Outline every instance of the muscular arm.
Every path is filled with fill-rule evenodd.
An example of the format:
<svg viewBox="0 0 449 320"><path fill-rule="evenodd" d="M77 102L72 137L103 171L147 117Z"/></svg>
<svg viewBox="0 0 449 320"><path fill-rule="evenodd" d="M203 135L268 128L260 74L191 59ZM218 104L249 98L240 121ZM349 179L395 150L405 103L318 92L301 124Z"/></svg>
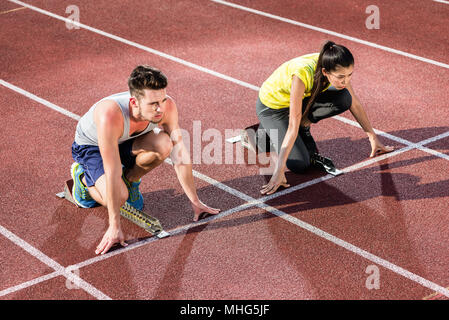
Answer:
<svg viewBox="0 0 449 320"><path fill-rule="evenodd" d="M122 169L118 146L118 138L122 135L123 127L123 117L120 110L114 102L104 101L97 106L94 115L94 120L97 126L98 142L99 147L102 158L105 173L106 191L106 199L104 199L108 210L109 222L109 228L99 247L99 251L106 252L116 242L123 242L120 223L120 209L122 199L120 191L122 182L121 179Z"/></svg>
<svg viewBox="0 0 449 320"><path fill-rule="evenodd" d="M183 142L182 137L181 130L178 123L178 113L177 108L173 100L169 99L167 102L163 125L164 131L169 135L173 143L173 149L170 157L173 162L178 179L189 200L194 203L199 201L194 184L194 180L192 172L192 165L190 159L190 155Z"/></svg>
<svg viewBox="0 0 449 320"><path fill-rule="evenodd" d="M202 203L198 197L194 182L194 179L192 169L192 164L190 160L190 155L182 140L182 135L178 120L178 112L174 101L170 97L167 102L164 118L162 125L163 129L170 137L173 143L173 148L171 156L178 179L184 191L191 202L194 213L194 221L197 221L201 213L205 212L213 214L217 214L220 210L209 207Z"/></svg>

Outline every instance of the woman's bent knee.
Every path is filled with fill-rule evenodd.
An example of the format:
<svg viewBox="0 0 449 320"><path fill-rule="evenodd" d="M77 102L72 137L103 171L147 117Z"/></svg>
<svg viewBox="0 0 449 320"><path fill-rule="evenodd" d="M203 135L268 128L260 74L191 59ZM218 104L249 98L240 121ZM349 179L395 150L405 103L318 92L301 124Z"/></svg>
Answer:
<svg viewBox="0 0 449 320"><path fill-rule="evenodd" d="M298 160L288 159L286 163L287 168L291 171L298 174L300 173L304 173L304 172L310 165L310 161L308 164L307 162L302 160Z"/></svg>

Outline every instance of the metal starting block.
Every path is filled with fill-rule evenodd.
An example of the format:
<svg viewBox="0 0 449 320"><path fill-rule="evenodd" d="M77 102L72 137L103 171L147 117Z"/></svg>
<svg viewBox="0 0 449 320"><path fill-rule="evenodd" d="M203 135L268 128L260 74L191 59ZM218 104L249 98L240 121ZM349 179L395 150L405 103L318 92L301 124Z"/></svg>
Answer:
<svg viewBox="0 0 449 320"><path fill-rule="evenodd" d="M142 211L135 208L126 202L120 209L120 214L132 222L141 227L153 235L155 235L159 238L164 238L169 236L170 234L163 230L162 226L157 218L152 217L148 215Z"/></svg>
<svg viewBox="0 0 449 320"><path fill-rule="evenodd" d="M337 169L331 159L325 157L319 154L315 153L311 155L311 157L310 161L312 165L320 169L322 169L326 171L326 172L335 176L337 176L344 173L342 171L338 169Z"/></svg>
<svg viewBox="0 0 449 320"><path fill-rule="evenodd" d="M268 135L261 130L259 130L259 123L258 123L245 128L241 130L240 135L226 139L227 142L232 144L240 141L242 147L257 153L269 152L270 148L270 140Z"/></svg>
<svg viewBox="0 0 449 320"><path fill-rule="evenodd" d="M129 220L140 227L141 227L151 234L156 236L159 238L164 238L170 236L169 232L164 231L162 226L158 219L151 216L142 211L135 208L126 202L120 209L120 215ZM73 198L72 191L73 184L73 180L71 179L66 181L64 187L64 191L56 194L60 198L66 199L67 200L79 207Z"/></svg>

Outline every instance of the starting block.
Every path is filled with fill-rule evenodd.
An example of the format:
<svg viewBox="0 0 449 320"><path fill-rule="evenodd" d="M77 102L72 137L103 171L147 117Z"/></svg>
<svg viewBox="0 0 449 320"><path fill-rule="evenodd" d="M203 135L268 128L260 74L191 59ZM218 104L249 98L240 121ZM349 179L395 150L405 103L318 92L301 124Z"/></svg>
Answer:
<svg viewBox="0 0 449 320"><path fill-rule="evenodd" d="M336 176L343 174L343 171L337 169L331 159L325 157L319 154L315 153L311 155L310 162L312 165L327 172L328 173L333 175Z"/></svg>
<svg viewBox="0 0 449 320"><path fill-rule="evenodd" d="M142 211L135 208L126 202L120 209L120 215L142 228L151 234L156 236L159 238L164 238L170 236L169 232L164 231L162 226L158 219L151 216ZM72 191L73 183L74 183L72 179L66 181L64 187L64 191L56 194L60 198L66 199L78 207L79 207L73 198Z"/></svg>
<svg viewBox="0 0 449 320"><path fill-rule="evenodd" d="M256 124L242 129L240 135L226 139L227 142L232 144L240 141L241 146L256 153L268 152L270 149L270 140L268 135L263 131L259 129L259 124Z"/></svg>

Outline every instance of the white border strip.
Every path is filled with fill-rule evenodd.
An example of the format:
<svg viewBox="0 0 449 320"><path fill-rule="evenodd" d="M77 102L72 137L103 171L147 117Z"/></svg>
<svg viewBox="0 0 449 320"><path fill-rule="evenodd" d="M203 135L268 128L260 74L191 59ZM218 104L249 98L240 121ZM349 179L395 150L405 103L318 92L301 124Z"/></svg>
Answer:
<svg viewBox="0 0 449 320"><path fill-rule="evenodd" d="M449 69L449 64L444 63L433 60L388 47L350 36L329 30L323 28L317 27L286 18L261 11L250 8L225 1L219 0L210 0L210 1L244 11L253 13L258 15L263 16L280 21L312 30L330 35L351 41L382 50L387 52L396 54L407 57L412 59Z"/></svg>

